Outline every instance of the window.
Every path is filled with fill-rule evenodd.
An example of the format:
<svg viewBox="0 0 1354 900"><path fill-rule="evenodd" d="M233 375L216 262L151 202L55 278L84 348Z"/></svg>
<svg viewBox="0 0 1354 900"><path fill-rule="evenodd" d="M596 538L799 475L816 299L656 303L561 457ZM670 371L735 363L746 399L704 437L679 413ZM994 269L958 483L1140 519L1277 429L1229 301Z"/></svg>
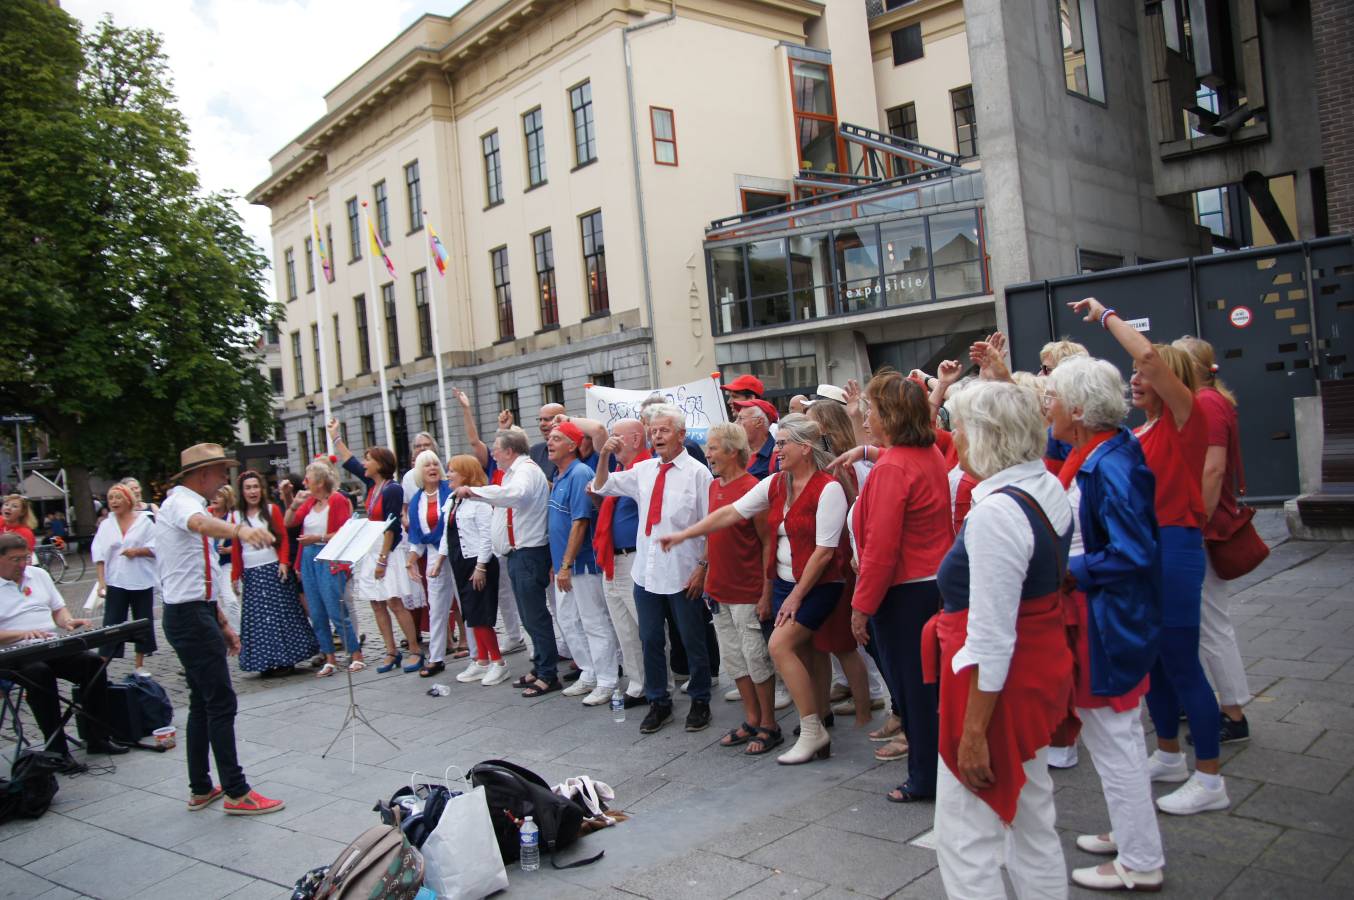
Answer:
<svg viewBox="0 0 1354 900"><path fill-rule="evenodd" d="M573 120L575 143L575 165L581 166L594 161L597 157L595 130L591 88L590 83L586 81L570 90L570 103Z"/></svg>
<svg viewBox="0 0 1354 900"><path fill-rule="evenodd" d="M312 340L313 362L316 375L316 390L322 390L325 381L323 368L320 358L320 341L319 336L318 323L312 323L310 327Z"/></svg>
<svg viewBox="0 0 1354 900"><path fill-rule="evenodd" d="M438 432L439 417L436 402L424 403L420 405L421 430L435 436Z"/></svg>
<svg viewBox="0 0 1354 900"><path fill-rule="evenodd" d="M415 271L412 276L418 328L419 358L427 357L432 355L432 341L431 314L427 289L427 269Z"/></svg>
<svg viewBox="0 0 1354 900"><path fill-rule="evenodd" d="M340 440L342 440L345 445L351 446L348 435L349 434L348 427L348 423L345 421L340 423Z"/></svg>
<svg viewBox="0 0 1354 900"><path fill-rule="evenodd" d="M605 372L595 373L589 376L590 383L597 387L615 388L615 383L614 372Z"/></svg>
<svg viewBox="0 0 1354 900"><path fill-rule="evenodd" d="M585 280L588 299L588 307L589 315L599 315L609 311L609 298L606 271L604 243L601 212L598 210L580 217Z"/></svg>
<svg viewBox="0 0 1354 900"><path fill-rule="evenodd" d="M924 56L924 50L920 22L895 30L891 34L893 60L895 67L920 59Z"/></svg>
<svg viewBox="0 0 1354 900"><path fill-rule="evenodd" d="M359 367L358 374L368 374L371 370L371 360L367 310L365 295L359 293L354 299L355 318L359 357Z"/></svg>
<svg viewBox="0 0 1354 900"><path fill-rule="evenodd" d="M514 337L514 327L508 263L508 252L506 246L491 250L491 264L498 326L499 340L508 340Z"/></svg>
<svg viewBox="0 0 1354 900"><path fill-rule="evenodd" d="M397 313L394 284L390 283L380 287L383 304L384 323L388 357L386 361L387 366L399 365L400 359L397 320Z"/></svg>
<svg viewBox="0 0 1354 900"><path fill-rule="evenodd" d="M972 85L950 91L953 111L957 152L960 157L973 157L978 155L978 139Z"/></svg>
<svg viewBox="0 0 1354 900"><path fill-rule="evenodd" d="M887 126L890 135L910 141L918 141L918 130L915 103L908 103L903 105L886 110Z"/></svg>
<svg viewBox="0 0 1354 900"><path fill-rule="evenodd" d="M1095 0L1057 0L1066 89L1070 92L1103 103L1105 97L1098 31L1098 19Z"/></svg>
<svg viewBox="0 0 1354 900"><path fill-rule="evenodd" d="M280 442L285 442L285 424L279 419L274 419L273 440Z"/></svg>
<svg viewBox="0 0 1354 900"><path fill-rule="evenodd" d="M983 271L978 218L974 210L965 210L927 217L933 269L934 292L936 299L979 294L983 292Z"/></svg>
<svg viewBox="0 0 1354 900"><path fill-rule="evenodd" d="M263 339L266 345L276 345L279 341L279 335L278 328L276 323L269 323L263 327Z"/></svg>
<svg viewBox="0 0 1354 900"><path fill-rule="evenodd" d="M1124 263L1122 255L1090 250L1078 247L1077 251L1079 271L1083 274L1105 271L1122 267Z"/></svg>
<svg viewBox="0 0 1354 900"><path fill-rule="evenodd" d="M305 393L300 331L293 331L290 336L293 361L293 371L295 386L294 396L299 397Z"/></svg>
<svg viewBox="0 0 1354 900"><path fill-rule="evenodd" d="M288 247L284 252L284 266L288 301L294 301L297 297L297 286L294 253L294 248Z"/></svg>
<svg viewBox="0 0 1354 900"><path fill-rule="evenodd" d="M776 405L783 415L787 411L790 398L797 393L812 394L819 381L814 355L752 361L722 368L722 379L725 383L737 374L749 373L761 379L765 387L764 398Z"/></svg>
<svg viewBox="0 0 1354 900"><path fill-rule="evenodd" d="M354 197L347 200L345 204L348 224L348 237L350 245L350 263L362 259L362 246L361 242L358 199Z"/></svg>
<svg viewBox="0 0 1354 900"><path fill-rule="evenodd" d="M835 107L830 66L792 59L790 63L797 149L801 169L832 172L838 171L839 153Z"/></svg>
<svg viewBox="0 0 1354 900"><path fill-rule="evenodd" d="M522 115L526 154L528 189L533 188L545 183L547 177L542 109L538 107Z"/></svg>
<svg viewBox="0 0 1354 900"><path fill-rule="evenodd" d="M409 213L409 233L415 232L423 229L423 216L421 196L421 185L419 163L415 160L404 167L407 200Z"/></svg>
<svg viewBox="0 0 1354 900"><path fill-rule="evenodd" d="M890 11L897 9L915 2L917 0L885 0L885 10Z"/></svg>
<svg viewBox="0 0 1354 900"><path fill-rule="evenodd" d="M763 191L746 189L741 190L742 207L744 212L755 212L765 209L769 209L790 202L790 195L785 193Z"/></svg>
<svg viewBox="0 0 1354 900"><path fill-rule="evenodd" d="M307 287L307 293L315 291L315 281L314 258L313 254L314 246L314 238L308 236L305 240L304 245L305 267Z"/></svg>
<svg viewBox="0 0 1354 900"><path fill-rule="evenodd" d="M337 374L337 383L341 384L344 380L343 359L339 316L336 312L332 317L334 341L336 374Z"/></svg>
<svg viewBox="0 0 1354 900"><path fill-rule="evenodd" d="M280 396L284 394L283 371L280 367L271 367L269 372L273 394Z"/></svg>
<svg viewBox="0 0 1354 900"><path fill-rule="evenodd" d="M297 431L298 450L302 461L302 465L308 464L311 458L309 443L309 434L305 431Z"/></svg>
<svg viewBox="0 0 1354 900"><path fill-rule="evenodd" d="M518 393L516 390L499 392L499 401L500 409L509 411L512 414L514 423L521 421Z"/></svg>
<svg viewBox="0 0 1354 900"><path fill-rule="evenodd" d="M387 188L385 179L373 185L373 193L375 202L376 224L377 231L383 245L390 245L389 208Z"/></svg>
<svg viewBox="0 0 1354 900"><path fill-rule="evenodd" d="M675 118L672 110L658 107L650 107L654 160L656 164L678 166L677 146L675 134Z"/></svg>
<svg viewBox="0 0 1354 900"><path fill-rule="evenodd" d="M482 137L482 146L486 183L487 206L495 206L503 201L503 192L500 149L498 133L496 130Z"/></svg>
<svg viewBox="0 0 1354 900"><path fill-rule="evenodd" d="M325 227L326 231L325 242L327 249L329 261L326 277L327 282L332 284L336 276L334 267L336 260L333 254L335 250L332 235L332 225L328 223Z"/></svg>
<svg viewBox="0 0 1354 900"><path fill-rule="evenodd" d="M552 235L551 231L547 230L533 235L534 256L538 293L541 328L546 328L558 325L557 299Z"/></svg>
<svg viewBox="0 0 1354 900"><path fill-rule="evenodd" d="M556 382L542 383L542 404L556 404L565 405L563 382Z"/></svg>
<svg viewBox="0 0 1354 900"><path fill-rule="evenodd" d="M377 446L375 424L375 415L365 415L361 417L361 424L363 444L363 450Z"/></svg>

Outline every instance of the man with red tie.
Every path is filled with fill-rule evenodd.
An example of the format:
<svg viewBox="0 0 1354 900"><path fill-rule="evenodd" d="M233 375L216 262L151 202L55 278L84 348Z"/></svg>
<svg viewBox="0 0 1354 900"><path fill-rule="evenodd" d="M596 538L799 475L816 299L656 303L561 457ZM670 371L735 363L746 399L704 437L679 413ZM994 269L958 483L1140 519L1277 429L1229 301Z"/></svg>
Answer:
<svg viewBox="0 0 1354 900"><path fill-rule="evenodd" d="M237 707L226 656L239 653L240 641L217 602L225 581L209 539L232 539L258 549L271 545L275 539L267 528L255 528L215 518L206 505L228 481L228 470L239 463L226 457L222 446L203 442L181 452L181 469L171 480L178 483L169 491L156 519L156 557L164 604L162 626L183 667L190 697L186 733L186 753L190 784L189 811L200 811L225 796L225 812L230 815L259 815L283 809L283 801L267 798L250 788L236 755L234 724ZM215 758L221 785L212 784L208 754Z"/></svg>
<svg viewBox="0 0 1354 900"><path fill-rule="evenodd" d="M685 725L687 731L699 731L709 726L710 666L704 637L703 588L707 562L704 539L687 542L665 554L657 540L702 520L708 509L708 488L712 478L708 469L694 461L684 449L685 415L679 408L664 404L651 407L649 437L655 456L616 474L608 472L611 455L620 453L625 441L615 434L603 446L593 484L593 492L603 497L628 497L638 504L638 524L631 576L644 663L645 692L651 707L641 726L641 733L654 733L672 717L664 627L667 615L672 614L686 648L691 675L688 691L692 701Z"/></svg>
<svg viewBox="0 0 1354 900"><path fill-rule="evenodd" d="M635 559L639 514L637 502L629 497L606 497L601 503L594 538L595 555L603 574L606 605L618 640L624 669L629 681L624 700L626 708L646 703L642 673L644 664L631 573ZM611 434L620 440L614 456L621 469L628 470L652 456L646 444L644 426L638 419L622 419L612 425Z"/></svg>

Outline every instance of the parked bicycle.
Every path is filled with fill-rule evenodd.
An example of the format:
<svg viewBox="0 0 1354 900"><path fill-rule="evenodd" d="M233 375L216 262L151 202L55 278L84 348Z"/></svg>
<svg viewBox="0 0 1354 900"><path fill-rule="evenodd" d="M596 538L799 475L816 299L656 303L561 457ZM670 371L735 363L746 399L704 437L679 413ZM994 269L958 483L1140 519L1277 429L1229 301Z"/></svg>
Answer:
<svg viewBox="0 0 1354 900"><path fill-rule="evenodd" d="M38 544L34 549L38 564L48 572L54 582L59 584L78 581L84 578L87 570L87 563L83 554L69 549L65 541L59 539L55 541Z"/></svg>

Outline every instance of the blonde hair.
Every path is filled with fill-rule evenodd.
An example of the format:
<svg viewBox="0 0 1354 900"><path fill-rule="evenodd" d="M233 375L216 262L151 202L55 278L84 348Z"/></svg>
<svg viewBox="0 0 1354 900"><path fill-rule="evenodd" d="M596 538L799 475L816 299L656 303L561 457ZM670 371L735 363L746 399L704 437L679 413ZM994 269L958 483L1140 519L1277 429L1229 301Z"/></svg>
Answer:
<svg viewBox="0 0 1354 900"><path fill-rule="evenodd" d="M1047 342L1041 349L1039 355L1042 366L1044 357L1048 356L1051 360L1049 366L1051 370L1056 368L1059 364L1068 359L1078 357L1086 357L1090 355L1086 347L1079 343L1065 339Z"/></svg>
<svg viewBox="0 0 1354 900"><path fill-rule="evenodd" d="M1211 387L1224 397L1234 408L1238 403L1235 393L1216 376L1217 367L1215 351L1211 343L1201 338L1190 336L1184 336L1172 342L1172 346L1189 354L1195 363L1200 387Z"/></svg>
<svg viewBox="0 0 1354 900"><path fill-rule="evenodd" d="M1154 344L1157 353L1181 382L1194 394L1200 386L1198 368L1193 356L1186 351L1169 344Z"/></svg>
<svg viewBox="0 0 1354 900"><path fill-rule="evenodd" d="M819 400L810 405L805 414L818 425L829 445L830 452L839 455L851 450L856 444L854 428L841 403Z"/></svg>
<svg viewBox="0 0 1354 900"><path fill-rule="evenodd" d="M436 463L441 474L444 470L438 453L434 450L423 450L414 460L413 469L420 486L424 488L423 477L423 467L429 462Z"/></svg>
<svg viewBox="0 0 1354 900"><path fill-rule="evenodd" d="M110 486L107 491L106 495L110 512L111 510L111 498L116 493L123 496L127 504L129 512L135 512L137 504L136 498L130 487L125 482L120 482Z"/></svg>
<svg viewBox="0 0 1354 900"><path fill-rule="evenodd" d="M13 493L4 497L3 502L17 501L20 505L21 511L21 522L31 530L35 530L38 526L38 521L30 503L25 497L17 493Z"/></svg>
<svg viewBox="0 0 1354 900"><path fill-rule="evenodd" d="M467 454L460 454L449 458L447 465L448 470L460 475L464 486L474 487L487 485L488 480L483 468L475 457Z"/></svg>
<svg viewBox="0 0 1354 900"><path fill-rule="evenodd" d="M214 499L214 502L218 500L222 503L227 512L235 510L237 505L236 492L234 488L229 485L224 485L217 493Z"/></svg>
<svg viewBox="0 0 1354 900"><path fill-rule="evenodd" d="M313 461L306 466L305 475L311 477L316 476L326 484L328 489L331 493L337 490L339 482L338 476L333 466L325 460L318 459Z"/></svg>
<svg viewBox="0 0 1354 900"><path fill-rule="evenodd" d="M745 430L739 425L725 422L712 425L707 431L707 446L710 441L718 440L724 449L736 454L740 465L745 468L750 458L750 448Z"/></svg>

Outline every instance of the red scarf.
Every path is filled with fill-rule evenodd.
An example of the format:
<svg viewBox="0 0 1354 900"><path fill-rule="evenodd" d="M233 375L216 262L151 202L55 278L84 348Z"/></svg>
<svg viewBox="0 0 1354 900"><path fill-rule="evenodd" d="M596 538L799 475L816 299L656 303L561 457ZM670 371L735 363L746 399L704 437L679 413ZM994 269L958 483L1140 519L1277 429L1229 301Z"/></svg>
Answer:
<svg viewBox="0 0 1354 900"><path fill-rule="evenodd" d="M614 555L613 522L615 507L619 498L615 497L606 497L601 505L593 537L593 546L597 562L607 580L614 580ZM638 463L650 458L652 454L647 447L642 447L631 462L623 467L628 470Z"/></svg>
<svg viewBox="0 0 1354 900"><path fill-rule="evenodd" d="M1074 447L1062 464L1058 476L1065 490L1069 488L1076 474L1096 447L1118 433L1116 429L1094 433L1085 444L1079 447Z"/></svg>

